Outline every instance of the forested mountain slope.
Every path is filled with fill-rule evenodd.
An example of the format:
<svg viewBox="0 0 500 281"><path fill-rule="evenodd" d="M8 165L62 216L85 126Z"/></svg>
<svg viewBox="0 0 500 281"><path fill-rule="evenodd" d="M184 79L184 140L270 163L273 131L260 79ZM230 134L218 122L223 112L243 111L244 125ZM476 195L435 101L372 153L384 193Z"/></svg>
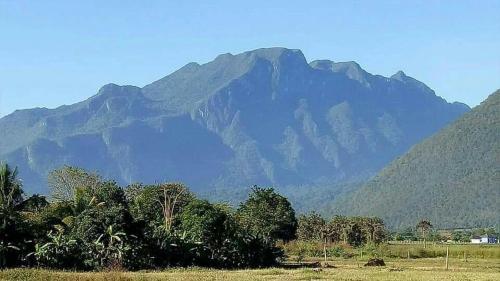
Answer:
<svg viewBox="0 0 500 281"><path fill-rule="evenodd" d="M500 89L487 98L484 102L438 133L412 148L408 153L394 161L372 180L357 191L335 202L333 210L348 214L376 215L383 218L393 227L414 226L417 220L423 218L429 219L434 225L444 228L486 226L500 225Z"/></svg>

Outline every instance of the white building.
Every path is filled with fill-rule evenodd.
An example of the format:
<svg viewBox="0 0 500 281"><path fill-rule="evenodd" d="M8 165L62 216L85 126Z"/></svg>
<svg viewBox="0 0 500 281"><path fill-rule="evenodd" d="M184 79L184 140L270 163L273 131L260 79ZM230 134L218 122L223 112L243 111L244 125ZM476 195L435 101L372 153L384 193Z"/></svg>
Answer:
<svg viewBox="0 0 500 281"><path fill-rule="evenodd" d="M494 244L498 242L497 237L489 235L484 235L482 236L473 236L470 240L471 243L474 244Z"/></svg>

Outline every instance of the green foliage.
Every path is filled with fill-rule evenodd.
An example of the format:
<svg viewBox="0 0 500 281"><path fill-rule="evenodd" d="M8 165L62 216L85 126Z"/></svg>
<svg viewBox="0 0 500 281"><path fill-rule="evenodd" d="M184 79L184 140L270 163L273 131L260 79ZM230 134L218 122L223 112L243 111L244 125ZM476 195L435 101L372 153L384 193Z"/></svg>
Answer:
<svg viewBox="0 0 500 281"><path fill-rule="evenodd" d="M0 244L0 267L13 266L38 266L47 268L81 270L164 268L174 266L201 266L227 268L273 266L283 256L283 252L275 246L275 238L262 234L254 235L235 218L234 211L229 206L196 199L185 186L179 183L164 183L146 186L140 184L129 186L125 191L114 182L102 180L99 176L81 169L67 166L52 173L51 180L54 187L53 202L47 202L44 197L36 195L24 200L20 182L16 177L16 170L12 170L5 164L0 169L0 217L1 221ZM274 193L268 195L272 202L278 202L278 209L283 210L295 220L294 213L286 199ZM245 223L257 225L253 218L248 217ZM290 221L290 216L283 219Z"/></svg>
<svg viewBox="0 0 500 281"><path fill-rule="evenodd" d="M216 205L214 205L205 200L194 200L187 205L183 211L180 218L180 230L187 239L196 242L200 242L206 244L207 247L215 246L215 247L219 246L221 241L225 240L225 235L234 235L234 222L227 212L222 208Z"/></svg>
<svg viewBox="0 0 500 281"><path fill-rule="evenodd" d="M399 231L394 232L392 235L392 240L397 241L417 241L418 239L416 231L412 228L411 227L407 227Z"/></svg>
<svg viewBox="0 0 500 281"><path fill-rule="evenodd" d="M84 189L96 189L102 181L100 177L96 174L88 172L80 168L66 165L49 173L48 177L48 181L51 191L51 196L53 201L66 201L75 200L77 191Z"/></svg>
<svg viewBox="0 0 500 281"><path fill-rule="evenodd" d="M470 242L470 239L472 235L469 231L454 231L452 234L452 240L456 242Z"/></svg>
<svg viewBox="0 0 500 281"><path fill-rule="evenodd" d="M295 216L295 212L291 206L290 202L284 197L278 194L271 188L260 188L255 186L252 191L247 200L240 205L237 211L237 217L240 223L252 234L258 236L268 237L272 239L279 239L287 241L294 239L296 235L297 225L297 221Z"/></svg>
<svg viewBox="0 0 500 281"><path fill-rule="evenodd" d="M145 185L138 184L130 185L126 190L126 197L130 204L130 211L136 220L145 222L150 228L150 232L159 227L167 228L176 223L177 216L188 203L194 199L194 195L183 184L177 183L164 183L166 184Z"/></svg>
<svg viewBox="0 0 500 281"><path fill-rule="evenodd" d="M77 268L80 262L79 258L81 254L81 249L77 243L77 241L71 239L60 230L56 233L50 230L47 234L48 241L44 243L40 242L35 244L34 252L29 253L26 257L34 256L35 259L38 266L53 268L68 269Z"/></svg>
<svg viewBox="0 0 500 281"><path fill-rule="evenodd" d="M407 153L394 161L384 169L374 178L360 189L336 200L333 204L337 212L352 215L375 215L384 219L392 229L412 226L417 219L424 217L430 219L438 228L500 226L500 211L498 207L500 172L498 161L500 154L500 91L496 91L481 104L449 126L415 146Z"/></svg>
<svg viewBox="0 0 500 281"><path fill-rule="evenodd" d="M274 245L271 239L259 236L255 236L247 232L245 228L236 221L233 215L228 207L224 205L214 205L204 200L192 200L184 209L180 217L180 224L179 229L182 233L183 238L193 246L190 250L194 255L193 258L195 263L203 266L222 267L249 267L270 266L276 264L277 260L282 254Z"/></svg>
<svg viewBox="0 0 500 281"><path fill-rule="evenodd" d="M0 268L14 265L19 261L23 240L23 231L25 230L25 226L21 218L19 211L23 201L21 182L17 178L17 169L12 170L8 164L4 163L0 163Z"/></svg>
<svg viewBox="0 0 500 281"><path fill-rule="evenodd" d="M373 243L377 244L383 241L386 236L386 230L383 222L380 218L372 217L354 217L334 216L331 220L327 222L319 215L315 213L310 213L312 214L300 216L298 222L298 234L299 240L308 241L321 241L325 243L337 243L341 242L355 246L368 243Z"/></svg>
<svg viewBox="0 0 500 281"><path fill-rule="evenodd" d="M326 223L325 219L318 214L314 212L307 215L300 215L298 219L297 238L301 240L319 240L323 239L325 230Z"/></svg>

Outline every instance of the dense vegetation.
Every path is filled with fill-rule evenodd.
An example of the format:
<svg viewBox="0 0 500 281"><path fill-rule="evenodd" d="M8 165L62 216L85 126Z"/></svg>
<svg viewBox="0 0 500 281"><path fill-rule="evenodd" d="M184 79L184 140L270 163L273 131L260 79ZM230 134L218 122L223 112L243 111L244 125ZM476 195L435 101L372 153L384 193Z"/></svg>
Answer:
<svg viewBox="0 0 500 281"><path fill-rule="evenodd" d="M299 216L299 227L296 233L300 241L319 241L331 244L340 242L354 246L358 246L363 244L372 243L378 244L384 240L387 233L383 222L381 219L373 217L354 217L334 216L331 220L327 221L321 216L315 213Z"/></svg>
<svg viewBox="0 0 500 281"><path fill-rule="evenodd" d="M328 222L315 213L300 216L298 221L289 201L271 188L253 187L247 199L234 209L228 205L199 199L181 183L162 183L151 185L133 184L121 189L114 181L103 180L99 175L74 167L66 166L50 173L48 180L51 190L51 199L49 203L43 196L35 195L25 198L22 188L22 183L17 176L17 170L3 163L0 167L0 242L0 267L33 266L60 269L98 270L108 268L125 268L131 270L149 268L163 268L175 266L202 266L218 268L248 268L274 266L284 258L283 247L276 246L297 239L303 241L321 241L356 246L369 243L376 244L383 240L386 233L383 222L379 218L345 217L337 216Z"/></svg>
<svg viewBox="0 0 500 281"><path fill-rule="evenodd" d="M348 214L364 215L368 214L380 216L392 227L407 227L413 225L415 218L425 218L430 220L439 228L500 226L500 211L498 198L500 198L500 91L496 91L485 101L451 125L413 148L407 154L393 162L376 177L358 191L335 202L333 210Z"/></svg>
<svg viewBox="0 0 500 281"><path fill-rule="evenodd" d="M249 199L234 210L223 204L213 204L197 198L182 184L172 183L149 185L135 184L122 189L113 181L104 180L99 176L74 167L66 167L53 171L49 177L52 193L50 202L40 195L24 198L21 182L17 177L17 170L3 163L0 167L0 242L0 267L29 266L39 266L51 268L92 270L112 267L133 269L196 265L220 268L273 266L284 256L282 250L275 246L277 240L294 239L297 226L294 210L286 199L272 190L254 187Z"/></svg>

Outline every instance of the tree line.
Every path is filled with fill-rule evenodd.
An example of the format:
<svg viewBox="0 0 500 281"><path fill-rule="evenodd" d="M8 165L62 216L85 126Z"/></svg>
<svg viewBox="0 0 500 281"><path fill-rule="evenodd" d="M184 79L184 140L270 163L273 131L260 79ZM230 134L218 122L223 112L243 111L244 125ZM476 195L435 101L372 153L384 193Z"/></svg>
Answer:
<svg viewBox="0 0 500 281"><path fill-rule="evenodd" d="M312 213L298 216L298 226L297 235L299 240L323 242L327 244L336 243L341 243L356 246L369 243L373 243L377 244L383 241L386 237L387 232L382 219L375 217L357 217L335 216L328 221L318 214L312 211Z"/></svg>
<svg viewBox="0 0 500 281"><path fill-rule="evenodd" d="M0 171L0 268L25 266L60 269L99 270L107 268L121 268L129 270L183 266L199 266L219 268L249 268L275 266L285 258L283 249L277 246L279 241L287 242L297 238L305 240L320 239L357 245L365 243L382 241L385 232L382 220L375 218L351 218L336 216L328 223L316 214L302 215L297 219L290 202L271 188L254 187L245 201L235 208L223 203L212 203L197 197L182 183L133 184L121 188L116 182L104 179L97 174L74 167L66 166L49 173L50 201L39 195L25 196L16 169L12 169L8 164L1 163Z"/></svg>

